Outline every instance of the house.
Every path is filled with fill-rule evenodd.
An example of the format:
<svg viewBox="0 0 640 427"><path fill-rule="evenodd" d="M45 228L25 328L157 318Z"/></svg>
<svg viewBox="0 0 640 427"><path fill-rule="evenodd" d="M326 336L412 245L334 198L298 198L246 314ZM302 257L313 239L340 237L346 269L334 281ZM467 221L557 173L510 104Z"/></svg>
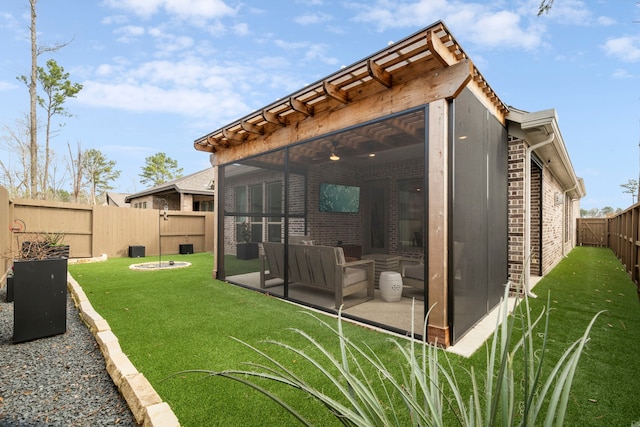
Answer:
<svg viewBox="0 0 640 427"><path fill-rule="evenodd" d="M546 271L575 243L573 229L585 185L573 172L554 110L531 114L505 105L442 22L436 22L396 43L194 141L195 150L210 153L216 184L216 245L214 277L333 312L332 288L318 291L302 282L318 282L319 271L308 268L315 260L298 258L297 242L342 248L343 259L375 262L376 287L381 287L381 271L403 273L403 299L399 302L380 301L378 290L373 301L365 295L346 295L343 315L405 334L411 326L411 298L416 298L416 330L421 332L428 309L427 339L445 346L456 342L495 307L509 284ZM244 231L249 229L249 240L262 243L265 248L283 243L283 265L276 265L274 257L242 268L225 265L225 255L233 255ZM281 277L267 281L277 269ZM535 262L530 270L526 260Z"/></svg>
<svg viewBox="0 0 640 427"><path fill-rule="evenodd" d="M214 168L207 168L207 169L182 177L167 182L125 197L125 202L130 203L131 208L150 209L161 209L166 205L168 210L187 211L214 211Z"/></svg>
<svg viewBox="0 0 640 427"><path fill-rule="evenodd" d="M106 199L105 206L123 207L127 207L126 208L130 207L130 204L125 202L125 198L130 195L127 193L122 193L106 192Z"/></svg>

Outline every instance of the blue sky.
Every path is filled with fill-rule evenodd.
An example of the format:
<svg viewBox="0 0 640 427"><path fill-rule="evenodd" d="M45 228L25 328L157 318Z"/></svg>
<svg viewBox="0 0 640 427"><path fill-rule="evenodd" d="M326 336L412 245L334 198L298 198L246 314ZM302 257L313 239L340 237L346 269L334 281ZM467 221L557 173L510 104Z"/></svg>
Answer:
<svg viewBox="0 0 640 427"><path fill-rule="evenodd" d="M65 104L74 117L67 118L53 142L62 173L68 144L99 149L123 171L113 191L134 192L144 189L139 177L146 157L162 151L177 161L187 174L209 167L208 155L194 150L193 140L364 57L438 20L442 19L505 104L527 111L557 109L560 128L577 175L584 178L588 194L580 203L586 209L606 207L626 208L632 200L619 185L640 176L640 22L640 4L630 0L597 1L557 0L549 14L536 16L539 0L517 0L481 2L441 0L293 0L289 1L223 0L166 0L40 1L38 8L38 38L42 46L74 40L57 53L41 56L40 64L52 57L70 73L71 80L85 85L77 98ZM13 0L0 3L0 127L15 127L15 121L28 112L28 92L15 76L29 74L30 60L28 0ZM12 161L6 150L0 152L4 161Z"/></svg>

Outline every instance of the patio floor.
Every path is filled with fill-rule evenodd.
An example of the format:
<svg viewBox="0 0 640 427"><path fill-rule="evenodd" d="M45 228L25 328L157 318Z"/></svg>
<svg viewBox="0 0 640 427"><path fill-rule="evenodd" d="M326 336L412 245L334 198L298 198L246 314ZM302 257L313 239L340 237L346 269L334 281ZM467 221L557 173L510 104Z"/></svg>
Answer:
<svg viewBox="0 0 640 427"><path fill-rule="evenodd" d="M422 334L424 325L422 291L404 285L401 301L395 302L385 302L380 295L380 291L376 288L374 299L358 303L358 299L365 299L365 292L344 298L345 305L356 304L342 311L347 314L378 325L387 325L402 331L410 331L412 327L412 305L415 298L414 329L417 333ZM492 334L498 321L500 305L498 305L468 332L455 345L448 347L448 351L467 357L471 356ZM304 285L292 283L289 287L289 300L321 309L334 309L333 293ZM227 281L238 284L277 296L284 296L283 282L279 279L267 280L265 289L260 289L259 282L259 273L249 273L226 277ZM515 304L515 298L509 298L508 309L512 310ZM531 283L532 289L541 277L531 277ZM383 328L373 327L384 332Z"/></svg>

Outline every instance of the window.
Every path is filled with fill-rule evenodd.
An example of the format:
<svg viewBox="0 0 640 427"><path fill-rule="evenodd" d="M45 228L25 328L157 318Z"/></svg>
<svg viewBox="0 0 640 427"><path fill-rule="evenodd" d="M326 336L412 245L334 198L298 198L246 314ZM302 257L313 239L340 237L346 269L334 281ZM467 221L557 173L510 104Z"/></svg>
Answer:
<svg viewBox="0 0 640 427"><path fill-rule="evenodd" d="M277 216L271 216L267 217L267 230L268 234L267 239L270 242L282 242L282 220L281 216L283 213L283 185L281 181L276 181L267 184L267 213L273 215L279 215Z"/></svg>
<svg viewBox="0 0 640 427"><path fill-rule="evenodd" d="M399 234L398 239L400 246L409 247L423 247L424 225L424 185L423 180L419 179L413 180L399 181L398 196L399 201L398 216L399 220L398 229Z"/></svg>
<svg viewBox="0 0 640 427"><path fill-rule="evenodd" d="M247 186L239 186L235 188L235 212L242 213L247 212L248 201L247 192ZM235 219L236 238L236 242L242 242L242 224L247 221L247 217L243 216L236 216Z"/></svg>
<svg viewBox="0 0 640 427"><path fill-rule="evenodd" d="M249 186L249 196L250 210L251 214L258 214L251 217L250 223L251 235L251 242L262 242L262 233L263 227L262 223L263 205L263 185L260 184Z"/></svg>

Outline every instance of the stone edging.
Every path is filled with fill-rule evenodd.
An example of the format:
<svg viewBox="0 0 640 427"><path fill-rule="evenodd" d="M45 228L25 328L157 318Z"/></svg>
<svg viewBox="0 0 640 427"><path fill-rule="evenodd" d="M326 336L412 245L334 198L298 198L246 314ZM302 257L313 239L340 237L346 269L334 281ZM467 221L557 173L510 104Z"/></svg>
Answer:
<svg viewBox="0 0 640 427"><path fill-rule="evenodd" d="M82 319L88 326L95 338L101 350L106 362L106 368L114 383L121 392L131 411L137 423L145 427L180 427L179 421L167 403L163 401L143 374L138 371L121 349L118 339L112 331L106 320L99 315L93 308L85 293L75 279L68 272L67 281L69 290Z"/></svg>

